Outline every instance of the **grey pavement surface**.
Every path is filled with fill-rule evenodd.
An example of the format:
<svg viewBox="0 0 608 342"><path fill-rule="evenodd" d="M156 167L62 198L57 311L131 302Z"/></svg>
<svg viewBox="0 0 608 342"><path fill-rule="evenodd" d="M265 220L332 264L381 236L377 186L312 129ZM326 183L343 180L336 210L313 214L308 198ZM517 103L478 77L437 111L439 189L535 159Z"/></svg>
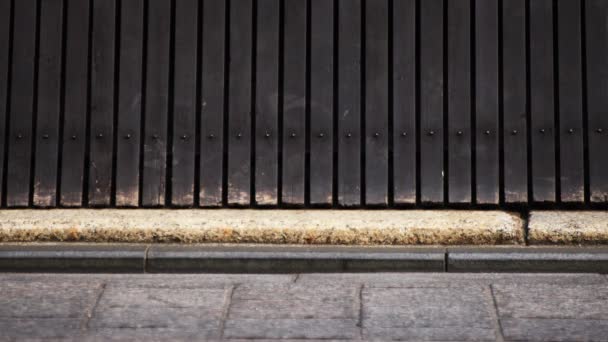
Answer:
<svg viewBox="0 0 608 342"><path fill-rule="evenodd" d="M71 341L104 340L186 341L199 340L322 340L495 341L608 341L608 276L596 274L498 274L394 273L265 275L261 274L39 274L0 273L0 341L67 340Z"/></svg>

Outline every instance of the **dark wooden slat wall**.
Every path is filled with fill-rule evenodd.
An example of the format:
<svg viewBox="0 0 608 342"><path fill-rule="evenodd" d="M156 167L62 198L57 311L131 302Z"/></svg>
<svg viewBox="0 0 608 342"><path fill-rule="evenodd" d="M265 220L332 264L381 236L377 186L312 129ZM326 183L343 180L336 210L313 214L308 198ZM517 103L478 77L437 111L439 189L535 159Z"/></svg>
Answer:
<svg viewBox="0 0 608 342"><path fill-rule="evenodd" d="M603 0L267 0L19 0L0 0L0 190L3 207L155 206L204 207L237 206L322 207L464 205L608 204L608 163L603 150L608 134L607 96L608 72L608 3Z"/></svg>

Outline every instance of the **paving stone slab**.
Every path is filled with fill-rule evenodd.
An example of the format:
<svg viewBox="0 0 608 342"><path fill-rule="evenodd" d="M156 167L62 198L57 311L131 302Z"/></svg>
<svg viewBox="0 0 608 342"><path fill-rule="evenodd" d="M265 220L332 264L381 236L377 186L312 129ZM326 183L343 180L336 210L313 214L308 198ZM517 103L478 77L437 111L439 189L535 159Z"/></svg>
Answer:
<svg viewBox="0 0 608 342"><path fill-rule="evenodd" d="M357 339L360 335L360 330L357 326L358 320L352 319L275 319L271 320L255 319L229 319L226 323L223 337L230 338L263 339Z"/></svg>
<svg viewBox="0 0 608 342"><path fill-rule="evenodd" d="M83 317L87 309L93 305L99 293L101 284L89 283L71 284L67 282L2 282L0 286L0 318L70 318Z"/></svg>
<svg viewBox="0 0 608 342"><path fill-rule="evenodd" d="M555 341L559 342L584 341L592 341L603 342L608 341L608 320L563 319L537 319L529 318L527 319L505 319L501 320L501 325L505 340L514 341Z"/></svg>
<svg viewBox="0 0 608 342"><path fill-rule="evenodd" d="M443 271L445 267L445 249L440 247L434 248L404 247L392 247L376 248L372 247L320 246L270 246L260 245L256 246L244 245L218 246L199 245L195 246L160 246L152 245L148 253L147 264L147 272L208 272L231 273L293 273L316 272L346 272Z"/></svg>
<svg viewBox="0 0 608 342"><path fill-rule="evenodd" d="M545 247L498 248L494 247L464 247L460 248L447 248L447 272L531 272L608 273L608 247L589 247L585 248L561 247L554 248Z"/></svg>
<svg viewBox="0 0 608 342"><path fill-rule="evenodd" d="M45 210L18 209L0 211L0 242L30 242L53 241L167 243L242 243L372 245L503 244L524 244L523 221L518 214L500 211L449 210L322 210L198 209L61 209Z"/></svg>
<svg viewBox="0 0 608 342"><path fill-rule="evenodd" d="M510 284L508 285L493 285L493 292L496 299L500 318L538 318L587 319L608 320L608 284L586 285L542 284Z"/></svg>
<svg viewBox="0 0 608 342"><path fill-rule="evenodd" d="M93 272L119 272L140 273L144 271L144 265L146 245L134 245L116 244L112 245L96 244L0 244L0 272Z"/></svg>
<svg viewBox="0 0 608 342"><path fill-rule="evenodd" d="M417 334L419 338L444 340L451 339L467 339L473 337L483 340L494 340L495 332L491 308L487 299L487 295L482 287L472 288L364 288L362 295L363 303L363 325L367 338L378 339L390 337L396 339L406 337L411 338L412 334Z"/></svg>
<svg viewBox="0 0 608 342"><path fill-rule="evenodd" d="M46 318L42 319L26 318L11 319L3 318L0 321L0 340L18 340L41 339L46 341L53 338L57 339L62 338L78 338L82 333L80 329L81 320L76 318Z"/></svg>
<svg viewBox="0 0 608 342"><path fill-rule="evenodd" d="M601 244L608 244L608 211L532 211L530 214L528 228L528 240L530 244L573 244L577 245L588 244L594 245Z"/></svg>

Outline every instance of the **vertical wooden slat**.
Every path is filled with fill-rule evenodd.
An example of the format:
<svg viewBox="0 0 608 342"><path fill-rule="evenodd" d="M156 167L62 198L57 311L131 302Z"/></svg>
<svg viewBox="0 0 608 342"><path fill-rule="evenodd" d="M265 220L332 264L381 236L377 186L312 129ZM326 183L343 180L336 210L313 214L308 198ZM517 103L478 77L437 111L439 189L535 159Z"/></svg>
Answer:
<svg viewBox="0 0 608 342"><path fill-rule="evenodd" d="M8 80L10 41L11 7L12 0L0 0L0 197L4 192L3 187L4 183L2 178L4 174L4 147L7 132L6 121L7 116Z"/></svg>
<svg viewBox="0 0 608 342"><path fill-rule="evenodd" d="M67 12L67 25L66 29L64 111L63 132L63 146L61 166L61 198L60 202L61 206L73 207L82 205L83 195L84 164L86 141L86 128L88 105L88 81L89 65L88 60L89 56L90 2L86 0L66 0Z"/></svg>
<svg viewBox="0 0 608 342"><path fill-rule="evenodd" d="M443 0L426 0L420 2L420 118L420 174L421 202L443 202L444 198L443 132L443 52Z"/></svg>
<svg viewBox="0 0 608 342"><path fill-rule="evenodd" d="M559 0L558 5L558 35L559 93L560 137L560 166L561 202L583 202L585 194L584 189L584 152L583 148L582 75L581 32L581 9L580 0Z"/></svg>
<svg viewBox="0 0 608 342"><path fill-rule="evenodd" d="M310 67L310 156L310 204L331 204L333 200L332 190L333 178L333 150L332 146L333 136L333 90L333 73L334 25L333 21L334 15L333 1L319 0L311 0L311 41L310 52L311 56Z"/></svg>
<svg viewBox="0 0 608 342"><path fill-rule="evenodd" d="M402 0L393 2L393 60L393 118L393 166L394 204L415 203L416 200L416 85L416 0Z"/></svg>
<svg viewBox="0 0 608 342"><path fill-rule="evenodd" d="M307 29L307 0L284 0L284 44L283 59L284 71L283 94L283 145L282 203L289 205L303 205L305 201L305 157L306 141L305 137L306 131L306 75L307 67L306 63Z"/></svg>
<svg viewBox="0 0 608 342"><path fill-rule="evenodd" d="M388 150L389 136L388 121L389 117L388 108L388 6L387 0L366 0L366 12L365 51L366 55L365 84L365 114L366 118L365 147L366 204L373 205L388 205Z"/></svg>
<svg viewBox="0 0 608 342"><path fill-rule="evenodd" d="M526 68L526 0L503 1L503 112L504 146L504 194L506 203L523 203L528 201L527 158L527 101Z"/></svg>
<svg viewBox="0 0 608 342"><path fill-rule="evenodd" d="M257 4L256 77L256 88L255 111L256 128L255 137L256 142L255 159L255 200L257 205L276 205L278 201L278 145L279 129L278 125L279 65L279 2L275 0L258 0Z"/></svg>
<svg viewBox="0 0 608 342"><path fill-rule="evenodd" d="M145 119L145 136L141 138L144 144L142 202L143 206L161 206L165 204L166 180L166 163L168 108L170 61L171 6L171 0L148 0L148 24L146 62Z"/></svg>
<svg viewBox="0 0 608 342"><path fill-rule="evenodd" d="M361 140L360 136L361 120L361 36L362 32L361 21L361 0L339 0L338 65L338 139L339 143L338 152L338 203L342 206L355 206L361 204Z"/></svg>
<svg viewBox="0 0 608 342"><path fill-rule="evenodd" d="M197 79L197 30L198 0L182 0L175 3L175 35L173 101L173 149L171 181L172 185L172 205L179 206L192 206L194 202L195 151L196 145L195 135L196 131Z"/></svg>
<svg viewBox="0 0 608 342"><path fill-rule="evenodd" d="M59 132L59 124L61 105L61 73L62 51L63 9L63 0L49 0L41 2L39 56L38 69L37 133L35 138L36 148L33 205L43 207L56 206L56 197Z"/></svg>
<svg viewBox="0 0 608 342"><path fill-rule="evenodd" d="M533 202L552 202L556 200L555 173L555 157L554 100L553 33L552 0L530 0L530 66L531 120L532 176Z"/></svg>
<svg viewBox="0 0 608 342"><path fill-rule="evenodd" d="M203 8L202 29L202 60L201 65L202 69L201 92L201 141L200 190L200 198L199 202L201 206L220 206L222 202L223 133L225 81L225 33L226 5L224 0L207 0L202 3Z"/></svg>
<svg viewBox="0 0 608 342"><path fill-rule="evenodd" d="M134 207L139 204L139 165L141 116L142 100L142 75L144 4L144 0L128 0L120 2L122 6L121 13L120 51L120 66L118 104L118 111L116 173L116 205Z"/></svg>
<svg viewBox="0 0 608 342"><path fill-rule="evenodd" d="M476 149L476 186L477 202L484 204L498 204L499 200L499 106L498 42L500 38L498 32L498 0L485 0L483 1L476 1L475 16L476 25L475 30L475 60L476 68L475 75Z"/></svg>
<svg viewBox="0 0 608 342"><path fill-rule="evenodd" d="M33 139L32 124L34 117L35 71L37 15L37 0L24 0L22 1L14 1L14 28L12 66L12 82L10 104L10 120L8 146L8 164L6 186L7 206L27 206L29 201L31 162L31 148Z"/></svg>
<svg viewBox="0 0 608 342"><path fill-rule="evenodd" d="M448 83L447 87L448 93L448 162L450 170L449 177L449 203L467 203L471 201L471 138L473 133L471 127L471 0L455 0L447 2L448 8Z"/></svg>
<svg viewBox="0 0 608 342"><path fill-rule="evenodd" d="M252 69L252 20L253 0L230 1L230 44L229 73L229 122L228 165L227 175L228 179L228 204L241 205L248 205L250 201L251 131Z"/></svg>
<svg viewBox="0 0 608 342"><path fill-rule="evenodd" d="M603 0L586 0L586 54L587 86L588 135L589 151L589 176L590 198L591 202L608 202L608 158L606 158L606 144L608 140L608 50L608 2Z"/></svg>
<svg viewBox="0 0 608 342"><path fill-rule="evenodd" d="M114 1L93 0L93 9L91 71L90 138L89 187L89 204L93 206L108 206L111 202L112 172L113 162L114 105L115 47L115 37L116 5Z"/></svg>

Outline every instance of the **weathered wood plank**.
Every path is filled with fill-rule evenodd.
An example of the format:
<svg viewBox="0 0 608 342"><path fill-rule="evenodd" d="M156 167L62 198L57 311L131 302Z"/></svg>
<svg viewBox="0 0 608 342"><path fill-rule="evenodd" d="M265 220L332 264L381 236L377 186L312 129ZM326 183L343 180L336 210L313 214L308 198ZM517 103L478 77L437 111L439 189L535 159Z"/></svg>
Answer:
<svg viewBox="0 0 608 342"><path fill-rule="evenodd" d="M60 113L61 107L62 51L63 11L63 0L50 0L41 2L38 72L37 132L34 138L36 146L35 167L33 205L43 207L51 207L57 204L57 182Z"/></svg>

